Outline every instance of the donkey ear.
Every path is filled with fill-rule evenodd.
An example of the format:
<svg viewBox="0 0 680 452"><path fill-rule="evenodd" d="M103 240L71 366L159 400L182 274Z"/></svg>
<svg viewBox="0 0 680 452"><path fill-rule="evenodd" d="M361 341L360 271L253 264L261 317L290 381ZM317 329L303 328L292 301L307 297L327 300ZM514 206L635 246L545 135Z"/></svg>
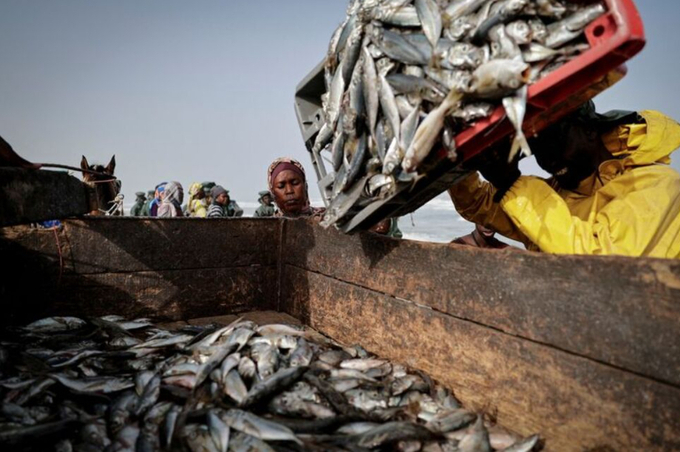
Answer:
<svg viewBox="0 0 680 452"><path fill-rule="evenodd" d="M106 167L105 170L106 173L112 175L114 174L115 166L116 164L115 159L115 155L113 155L110 161Z"/></svg>
<svg viewBox="0 0 680 452"><path fill-rule="evenodd" d="M82 157L80 167L81 165L81 169L89 169L89 165L87 160L85 156L83 155Z"/></svg>

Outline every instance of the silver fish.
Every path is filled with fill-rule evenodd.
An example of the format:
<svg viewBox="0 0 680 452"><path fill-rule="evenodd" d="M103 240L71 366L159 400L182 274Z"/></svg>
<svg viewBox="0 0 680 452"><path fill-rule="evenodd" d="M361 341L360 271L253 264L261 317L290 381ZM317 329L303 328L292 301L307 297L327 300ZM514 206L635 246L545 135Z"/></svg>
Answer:
<svg viewBox="0 0 680 452"><path fill-rule="evenodd" d="M279 361L278 350L273 346L266 344L257 344L251 348L251 355L257 366L258 373L261 378L265 378L273 374L276 370Z"/></svg>
<svg viewBox="0 0 680 452"><path fill-rule="evenodd" d="M524 85L528 80L528 75L529 65L521 61L515 60L500 59L498 60L492 60L482 65L473 72L469 92L475 96L484 99L496 99L505 97L513 93Z"/></svg>
<svg viewBox="0 0 680 452"><path fill-rule="evenodd" d="M436 48L437 44L442 32L442 20L438 5L434 0L414 0L415 7L422 26L423 31L427 37L433 48Z"/></svg>
<svg viewBox="0 0 680 452"><path fill-rule="evenodd" d="M421 24L418 14L415 7L409 5L405 6L393 7L389 5L380 5L372 10L372 18L385 24L403 27L419 27Z"/></svg>
<svg viewBox="0 0 680 452"><path fill-rule="evenodd" d="M243 382L237 370L233 369L229 371L224 379L224 392L237 403L240 404L244 401L248 393L247 388Z"/></svg>
<svg viewBox="0 0 680 452"><path fill-rule="evenodd" d="M400 128L400 120L399 113L395 98L394 93L389 83L382 74L379 78L379 98L382 111L390 126L393 136L398 140L400 133L399 126Z"/></svg>
<svg viewBox="0 0 680 452"><path fill-rule="evenodd" d="M501 452L530 452L535 446L540 438L538 435L533 435L521 440L511 446L506 448Z"/></svg>
<svg viewBox="0 0 680 452"><path fill-rule="evenodd" d="M364 30L363 29L363 24L357 23L357 26L352 31L348 39L347 44L343 52L342 59L342 68L339 67L338 70L342 69L342 74L345 84L349 84L351 76L355 70L361 51Z"/></svg>
<svg viewBox="0 0 680 452"><path fill-rule="evenodd" d="M461 17L475 12L478 9L489 0L453 0L446 8L444 12L445 17L450 23Z"/></svg>
<svg viewBox="0 0 680 452"><path fill-rule="evenodd" d="M245 400L239 404L242 407L247 407L289 386L297 380L308 368L303 366L299 366L280 370L268 378L254 384L250 389Z"/></svg>
<svg viewBox="0 0 680 452"><path fill-rule="evenodd" d="M95 393L106 394L123 390L134 386L133 381L125 378L107 377L95 377L78 379L69 377L64 374L50 374L50 377L55 379L65 387L81 392L88 393Z"/></svg>
<svg viewBox="0 0 680 452"><path fill-rule="evenodd" d="M440 63L443 68L448 69L454 69L473 70L484 63L486 59L485 50L468 43L455 43L447 48L443 55L442 54L443 59Z"/></svg>
<svg viewBox="0 0 680 452"><path fill-rule="evenodd" d="M421 77L417 77L412 75L399 74L392 74L386 77L387 81L393 89L393 92L397 94L416 94L418 98L422 98L434 103L438 103L442 101L446 93L438 86L434 83Z"/></svg>
<svg viewBox="0 0 680 452"><path fill-rule="evenodd" d="M516 43L522 45L528 44L532 41L533 37L532 33L532 29L528 22L521 20L517 20L506 25L505 28L508 35Z"/></svg>
<svg viewBox="0 0 680 452"><path fill-rule="evenodd" d="M189 449L193 452L216 452L218 451L217 447L212 438L208 427L204 425L192 424L187 424L183 430L183 435Z"/></svg>
<svg viewBox="0 0 680 452"><path fill-rule="evenodd" d="M35 321L25 326L24 329L31 332L38 333L51 333L60 332L78 329L83 327L87 324L84 320L74 317L61 317L57 316L55 317L49 317Z"/></svg>
<svg viewBox="0 0 680 452"><path fill-rule="evenodd" d="M443 411L437 414L424 425L431 431L438 433L444 433L461 429L466 427L476 420L477 416L465 410L459 409L451 411Z"/></svg>
<svg viewBox="0 0 680 452"><path fill-rule="evenodd" d="M222 419L229 427L255 437L262 440L294 441L299 444L303 444L290 429L274 422L269 421L246 411L231 409L225 413Z"/></svg>
<svg viewBox="0 0 680 452"><path fill-rule="evenodd" d="M229 450L236 452L274 452L276 451L265 442L253 436L240 432L236 432L231 435L230 441Z"/></svg>
<svg viewBox="0 0 680 452"><path fill-rule="evenodd" d="M341 104L345 88L345 82L342 73L344 65L344 61L341 61L333 77L330 88L329 93L327 108L325 111L326 117L326 122L331 127L335 127L340 111Z"/></svg>
<svg viewBox="0 0 680 452"><path fill-rule="evenodd" d="M383 174L388 175L392 174L402 162L405 154L403 149L399 145L398 139L394 137L388 149L383 162Z"/></svg>
<svg viewBox="0 0 680 452"><path fill-rule="evenodd" d="M511 162L517 154L520 150L523 156L531 156L531 149L522 129L526 109L528 94L528 88L526 85L517 91L515 96L504 98L502 102L509 120L514 126L516 133L512 143L508 159Z"/></svg>
<svg viewBox="0 0 680 452"><path fill-rule="evenodd" d="M417 105L401 123L401 133L399 146L405 153L410 146L413 141L418 125L420 113L420 105Z"/></svg>
<svg viewBox="0 0 680 452"><path fill-rule="evenodd" d="M298 345L291 355L290 360L290 367L309 366L313 357L313 350L309 343L305 339L299 338Z"/></svg>
<svg viewBox="0 0 680 452"><path fill-rule="evenodd" d="M458 445L461 452L492 452L491 446L490 446L488 433L483 424L483 420L481 416L478 416L476 421L464 437L460 441Z"/></svg>
<svg viewBox="0 0 680 452"><path fill-rule="evenodd" d="M312 149L315 152L319 152L326 147L332 138L334 132L332 127L328 126L325 122L317 134Z"/></svg>
<svg viewBox="0 0 680 452"><path fill-rule="evenodd" d="M374 61L366 48L364 48L363 53L363 84L362 84L364 99L370 134L375 137L375 132L377 121L378 112L380 108L378 90L378 76Z"/></svg>
<svg viewBox="0 0 680 452"><path fill-rule="evenodd" d="M422 65L427 64L427 58L422 54L400 34L377 26L373 26L368 29L373 43L377 46L387 55L392 59L407 64L418 64Z"/></svg>
<svg viewBox="0 0 680 452"><path fill-rule="evenodd" d="M545 42L546 47L557 48L580 36L583 32L586 26L607 12L606 7L600 3L596 3L580 10L561 21L550 24L547 28L548 32Z"/></svg>
<svg viewBox="0 0 680 452"><path fill-rule="evenodd" d="M240 375L244 378L251 379L255 377L256 373L256 366L254 362L247 356L243 356L240 360L238 366L238 371Z"/></svg>
<svg viewBox="0 0 680 452"><path fill-rule="evenodd" d="M406 153L402 162L402 168L408 173L415 172L420 164L428 155L438 138L444 124L445 117L454 109L458 106L462 98L462 94L457 91L451 90L442 103L430 112L424 120L419 125L412 142Z"/></svg>
<svg viewBox="0 0 680 452"><path fill-rule="evenodd" d="M547 39L548 33L547 27L544 22L537 18L528 19L528 23L531 29L532 40L540 44L544 44L546 39Z"/></svg>
<svg viewBox="0 0 680 452"><path fill-rule="evenodd" d="M230 429L215 411L209 411L207 415L207 419L210 435L219 452L226 452L229 447Z"/></svg>
<svg viewBox="0 0 680 452"><path fill-rule="evenodd" d="M263 335L277 334L293 336L304 336L305 332L302 328L291 325L279 324L268 324L257 327L255 330L258 334Z"/></svg>

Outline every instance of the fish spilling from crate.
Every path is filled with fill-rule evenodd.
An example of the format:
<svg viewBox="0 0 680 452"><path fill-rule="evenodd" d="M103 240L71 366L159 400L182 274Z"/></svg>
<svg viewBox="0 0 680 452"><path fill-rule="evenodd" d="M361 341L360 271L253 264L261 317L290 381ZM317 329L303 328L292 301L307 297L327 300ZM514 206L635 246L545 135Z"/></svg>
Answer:
<svg viewBox="0 0 680 452"><path fill-rule="evenodd" d="M385 199L404 187L414 184L425 171L423 165L433 148L444 149L451 160L456 160L456 135L480 119L488 117L501 105L515 130L509 158L530 154L530 148L522 129L527 104L528 86L589 49L583 30L607 11L602 3L553 0L355 0L349 4L346 17L331 37L324 68L325 92L321 98L325 122L316 136L312 149L313 158L329 160L334 172L330 202L322 223L326 227L348 221L357 210L377 200Z"/></svg>
<svg viewBox="0 0 680 452"><path fill-rule="evenodd" d="M117 315L85 320L72 317L53 317L4 331L0 351L1 369L0 444L20 450L44 450L48 443L60 451L79 450L187 450L198 451L336 450L481 451L528 451L536 448L539 438L535 435L522 439L484 420L484 416L464 409L448 390L433 381L425 374L371 355L359 346L343 347L312 329L283 324L261 325L241 318L228 325L186 326L172 330L160 328L146 319L127 321Z"/></svg>

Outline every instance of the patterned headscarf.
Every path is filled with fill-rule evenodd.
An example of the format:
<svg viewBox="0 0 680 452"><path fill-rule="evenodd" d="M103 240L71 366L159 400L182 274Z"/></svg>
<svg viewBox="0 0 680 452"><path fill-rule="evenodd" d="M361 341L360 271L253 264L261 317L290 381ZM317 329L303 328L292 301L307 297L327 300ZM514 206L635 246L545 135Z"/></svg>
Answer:
<svg viewBox="0 0 680 452"><path fill-rule="evenodd" d="M280 157L273 161L271 165L269 166L267 174L268 178L268 185L270 193L273 189L274 180L276 176L280 172L287 169L294 171L299 173L306 185L306 176L305 171L301 163L296 160L292 158L286 157Z"/></svg>

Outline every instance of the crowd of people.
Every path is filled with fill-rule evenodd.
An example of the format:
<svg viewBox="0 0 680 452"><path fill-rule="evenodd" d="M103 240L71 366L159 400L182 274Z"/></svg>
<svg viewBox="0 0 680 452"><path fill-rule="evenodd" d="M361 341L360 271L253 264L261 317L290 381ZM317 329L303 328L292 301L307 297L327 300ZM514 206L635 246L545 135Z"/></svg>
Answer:
<svg viewBox="0 0 680 452"><path fill-rule="evenodd" d="M183 205L184 197L184 189L181 183L175 181L159 183L154 189L147 192L137 192L134 206L130 210L130 216L161 217L192 217L205 218L238 217L243 216L243 210L235 200L231 199L228 190L214 182L195 182L190 185L187 202ZM260 206L255 213L255 217L263 217L274 216L276 212L271 193L267 191L260 191L259 198Z"/></svg>
<svg viewBox="0 0 680 452"><path fill-rule="evenodd" d="M184 190L180 182L172 181L159 183L152 191L136 193L137 199L130 212L131 216L165 217L187 217L212 218L241 217L244 213L236 201L230 198L229 191L213 182L192 183L189 188L187 201L183 206ZM259 207L254 213L254 217L284 217L293 218L308 217L315 221L320 221L326 209L311 206L309 198L308 187L305 170L301 163L291 158L283 157L275 160L269 167L267 173L268 189L258 192ZM402 238L396 219L388 219L376 225L371 231L392 237Z"/></svg>

